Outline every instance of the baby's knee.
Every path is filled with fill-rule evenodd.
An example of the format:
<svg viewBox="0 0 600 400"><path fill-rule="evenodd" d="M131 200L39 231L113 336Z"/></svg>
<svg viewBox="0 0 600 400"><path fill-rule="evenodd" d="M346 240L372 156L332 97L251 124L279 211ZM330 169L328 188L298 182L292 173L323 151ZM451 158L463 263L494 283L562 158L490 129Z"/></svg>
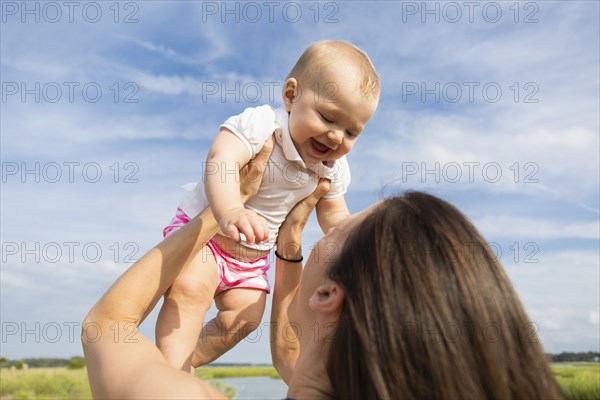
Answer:
<svg viewBox="0 0 600 400"><path fill-rule="evenodd" d="M231 310L224 312L220 312L218 316L219 321L224 329L228 331L236 331L241 333L244 337L257 329L261 323L264 310L264 303L254 303L246 306L246 307L236 310Z"/></svg>
<svg viewBox="0 0 600 400"><path fill-rule="evenodd" d="M212 302L214 295L214 290L211 290L205 283L196 281L183 279L179 279L174 282L166 295L167 298L180 302L190 302L197 303Z"/></svg>

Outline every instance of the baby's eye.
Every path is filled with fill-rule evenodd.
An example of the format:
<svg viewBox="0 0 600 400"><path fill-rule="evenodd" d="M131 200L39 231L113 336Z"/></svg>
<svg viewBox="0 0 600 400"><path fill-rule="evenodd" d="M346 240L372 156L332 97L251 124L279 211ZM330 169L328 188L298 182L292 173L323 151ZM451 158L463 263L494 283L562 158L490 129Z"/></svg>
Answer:
<svg viewBox="0 0 600 400"><path fill-rule="evenodd" d="M334 121L329 118L328 118L321 113L319 111L318 113L322 119L328 123L333 123Z"/></svg>
<svg viewBox="0 0 600 400"><path fill-rule="evenodd" d="M358 135L357 133L350 131L346 131L347 134L352 137L357 137Z"/></svg>

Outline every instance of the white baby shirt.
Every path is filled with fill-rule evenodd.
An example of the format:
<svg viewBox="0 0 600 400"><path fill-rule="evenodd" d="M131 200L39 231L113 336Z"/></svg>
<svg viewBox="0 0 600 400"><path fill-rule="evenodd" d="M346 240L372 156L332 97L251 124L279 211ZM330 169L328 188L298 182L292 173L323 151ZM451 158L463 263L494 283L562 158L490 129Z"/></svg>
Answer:
<svg viewBox="0 0 600 400"><path fill-rule="evenodd" d="M329 167L321 163L308 167L301 158L294 145L288 129L288 113L284 107L274 109L268 105L255 108L248 108L239 115L228 118L221 126L233 132L246 146L252 159L259 151L275 131L275 146L264 174L258 193L245 204L246 208L254 211L266 219L270 232L268 241L261 244L249 244L242 242L245 246L265 250L274 247L278 230L288 213L296 204L314 191L321 176L331 179L331 190L323 197L333 198L345 195L351 179L349 166L345 156L337 160ZM203 182L199 182L179 206L190 218L194 217L208 205ZM231 176L231 171L221 171L219 165L205 165L206 173L217 173Z"/></svg>

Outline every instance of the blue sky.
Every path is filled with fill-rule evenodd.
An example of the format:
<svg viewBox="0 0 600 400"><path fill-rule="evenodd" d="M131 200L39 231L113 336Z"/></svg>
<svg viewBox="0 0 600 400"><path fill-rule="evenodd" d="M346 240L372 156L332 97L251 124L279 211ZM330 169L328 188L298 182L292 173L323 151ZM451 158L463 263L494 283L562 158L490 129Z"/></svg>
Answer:
<svg viewBox="0 0 600 400"><path fill-rule="evenodd" d="M83 315L128 265L161 239L161 232L183 194L178 185L201 179L201 165L220 122L250 106L280 102L281 83L305 47L320 39L348 39L368 52L382 78L382 94L379 108L349 156L353 179L347 199L351 211L358 211L384 195L406 190L425 190L449 200L469 216L496 250L525 306L547 352L599 350L599 231L599 3L584 1L556 2L249 2L142 1L134 2L75 2L71 9L62 2L1 2L1 142L2 176L1 207L2 262L0 284L2 333L0 354L12 358L52 356L67 357L81 353L78 335ZM260 330L220 359L226 362L268 362L268 307ZM305 231L305 250L320 236L314 218ZM152 337L155 313L140 329Z"/></svg>

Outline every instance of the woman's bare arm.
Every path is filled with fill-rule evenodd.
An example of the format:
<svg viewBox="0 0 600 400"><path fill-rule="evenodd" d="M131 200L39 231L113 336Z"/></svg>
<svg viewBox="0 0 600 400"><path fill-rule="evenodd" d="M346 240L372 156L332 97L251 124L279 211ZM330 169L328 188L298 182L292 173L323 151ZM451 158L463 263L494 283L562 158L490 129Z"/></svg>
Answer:
<svg viewBox="0 0 600 400"><path fill-rule="evenodd" d="M126 398L145 397L176 398L196 396L214 397L220 394L206 384L170 367L156 346L137 330L141 320L173 282L185 264L190 261L212 235L219 229L210 211L205 211L147 253L118 279L92 309L83 322L82 340L92 392L95 398Z"/></svg>
<svg viewBox="0 0 600 400"><path fill-rule="evenodd" d="M93 307L84 320L82 330L82 341L92 393L95 398L117 398L121 399L144 398L226 398L204 382L170 366L153 343L137 330L140 323L176 278L182 269L217 231L218 226L210 210L206 209L191 221L151 250L125 272ZM273 145L271 140L241 174L246 183L240 190L246 199L255 193L261 181L255 177L262 175Z"/></svg>
<svg viewBox="0 0 600 400"><path fill-rule="evenodd" d="M298 290L302 273L302 263L289 263L277 257L271 318L271 345L272 361L274 366L284 381L288 384L291 379L299 352L299 343L289 319L288 313L293 304L293 300ZM302 254L301 250L302 232L311 213L321 197L330 190L330 182L322 179L314 192L308 197L296 205L286 218L279 230L277 242L277 253L287 259L299 259Z"/></svg>

